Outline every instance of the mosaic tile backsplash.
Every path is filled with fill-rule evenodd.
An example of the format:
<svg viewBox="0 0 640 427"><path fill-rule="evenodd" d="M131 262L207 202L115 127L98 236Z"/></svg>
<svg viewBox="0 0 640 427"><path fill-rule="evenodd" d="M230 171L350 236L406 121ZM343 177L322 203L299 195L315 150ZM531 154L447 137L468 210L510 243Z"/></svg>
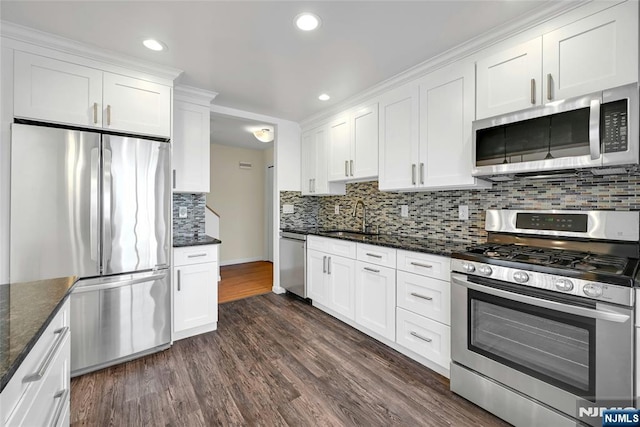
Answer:
<svg viewBox="0 0 640 427"><path fill-rule="evenodd" d="M362 208L358 207L356 217L352 216L354 203L360 198L364 201L367 211L367 223L379 227L380 233L427 238L447 238L475 244L485 242L484 218L486 209L571 209L640 210L640 173L636 170L627 175L597 177L587 172L568 178L524 179L508 182L494 183L491 189L404 193L379 192L377 182L370 182L347 184L345 196L329 196L323 197L303 196L298 192L281 192L281 228L317 227L327 229L360 229L362 219ZM458 220L458 205L467 205L469 209L469 220ZM282 204L294 204L295 214L282 214ZM405 218L400 216L400 205L409 206L409 216ZM335 205L339 205L340 213L334 214Z"/></svg>
<svg viewBox="0 0 640 427"><path fill-rule="evenodd" d="M173 195L173 237L192 237L205 235L205 214L206 194L197 194L177 193ZM187 207L187 218L179 218L179 207Z"/></svg>

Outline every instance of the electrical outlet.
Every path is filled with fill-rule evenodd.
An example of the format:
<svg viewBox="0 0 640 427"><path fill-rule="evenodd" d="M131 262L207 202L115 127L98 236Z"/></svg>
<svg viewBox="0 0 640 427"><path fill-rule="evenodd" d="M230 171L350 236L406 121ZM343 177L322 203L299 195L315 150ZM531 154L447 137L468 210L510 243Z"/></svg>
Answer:
<svg viewBox="0 0 640 427"><path fill-rule="evenodd" d="M458 219L463 220L468 220L469 218L469 207L466 205L459 205L458 214Z"/></svg>
<svg viewBox="0 0 640 427"><path fill-rule="evenodd" d="M286 214L290 214L294 213L294 205L288 204L284 204L283 207L283 213Z"/></svg>
<svg viewBox="0 0 640 427"><path fill-rule="evenodd" d="M409 216L409 212L408 205L401 205L401 217L405 217L405 218Z"/></svg>
<svg viewBox="0 0 640 427"><path fill-rule="evenodd" d="M338 204L336 204L334 208L334 214L339 214L340 212L340 208Z"/></svg>
<svg viewBox="0 0 640 427"><path fill-rule="evenodd" d="M187 218L188 214L187 207L183 206L181 207L179 207L179 218Z"/></svg>

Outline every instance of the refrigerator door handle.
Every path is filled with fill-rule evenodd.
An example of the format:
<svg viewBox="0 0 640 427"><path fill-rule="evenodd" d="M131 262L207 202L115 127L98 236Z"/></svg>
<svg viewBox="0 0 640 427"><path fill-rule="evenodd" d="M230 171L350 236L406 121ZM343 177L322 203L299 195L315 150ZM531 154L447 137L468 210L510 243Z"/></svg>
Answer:
<svg viewBox="0 0 640 427"><path fill-rule="evenodd" d="M99 259L99 244L100 244L98 236L100 227L99 220L99 148L91 148L90 173L90 185L91 189L90 202L90 256L92 260L97 262ZM96 263L98 275L100 272L100 267L98 263Z"/></svg>
<svg viewBox="0 0 640 427"><path fill-rule="evenodd" d="M112 255L112 226L111 222L112 206L112 174L111 170L112 156L112 151L105 147L103 150L103 263L102 270L105 271Z"/></svg>

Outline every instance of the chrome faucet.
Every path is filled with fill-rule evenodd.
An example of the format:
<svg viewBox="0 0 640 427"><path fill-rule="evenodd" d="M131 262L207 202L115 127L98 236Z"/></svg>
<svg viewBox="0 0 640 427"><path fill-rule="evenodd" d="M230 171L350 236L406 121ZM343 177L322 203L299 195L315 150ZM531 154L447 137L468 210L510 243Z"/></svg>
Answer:
<svg viewBox="0 0 640 427"><path fill-rule="evenodd" d="M362 228L362 232L366 234L366 207L362 199L358 199L355 204L353 209L352 216L355 217L356 215L358 205L361 204L362 206L363 211Z"/></svg>

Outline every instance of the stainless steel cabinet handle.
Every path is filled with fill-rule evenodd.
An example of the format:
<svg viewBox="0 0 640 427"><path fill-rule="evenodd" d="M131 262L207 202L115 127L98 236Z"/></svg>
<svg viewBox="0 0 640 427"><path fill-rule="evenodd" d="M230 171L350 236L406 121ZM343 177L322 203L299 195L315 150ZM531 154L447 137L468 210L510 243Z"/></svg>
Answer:
<svg viewBox="0 0 640 427"><path fill-rule="evenodd" d="M535 105L535 79L532 78L530 82L531 98L531 104Z"/></svg>
<svg viewBox="0 0 640 427"><path fill-rule="evenodd" d="M111 123L111 107L109 104L107 107L107 125L110 125Z"/></svg>
<svg viewBox="0 0 640 427"><path fill-rule="evenodd" d="M315 193L316 191L316 180L314 177L312 180L312 188L313 188L312 192Z"/></svg>
<svg viewBox="0 0 640 427"><path fill-rule="evenodd" d="M411 335L417 338L426 342L432 342L432 339L424 337L417 333L413 331L411 331L410 334Z"/></svg>
<svg viewBox="0 0 640 427"><path fill-rule="evenodd" d="M368 267L364 267L364 270L376 273L380 273L380 270L375 269Z"/></svg>
<svg viewBox="0 0 640 427"><path fill-rule="evenodd" d="M349 166L348 160L345 160L345 176L349 176L348 166Z"/></svg>
<svg viewBox="0 0 640 427"><path fill-rule="evenodd" d="M93 123L96 124L97 124L97 118L98 108L98 104L95 102L94 101L93 108Z"/></svg>
<svg viewBox="0 0 640 427"><path fill-rule="evenodd" d="M177 188L176 187L176 169L173 169L172 174L172 181L173 189Z"/></svg>
<svg viewBox="0 0 640 427"><path fill-rule="evenodd" d="M177 290L180 291L181 291L181 271L179 268L177 271Z"/></svg>
<svg viewBox="0 0 640 427"><path fill-rule="evenodd" d="M327 260L327 256L323 256L323 273L326 273L327 270L326 265Z"/></svg>
<svg viewBox="0 0 640 427"><path fill-rule="evenodd" d="M354 163L353 160L350 160L350 175L353 176Z"/></svg>
<svg viewBox="0 0 640 427"><path fill-rule="evenodd" d="M415 185L416 183L416 164L412 164L412 185Z"/></svg>
<svg viewBox="0 0 640 427"><path fill-rule="evenodd" d="M415 262L410 262L411 265L426 268L431 268L434 266L427 264L426 264Z"/></svg>
<svg viewBox="0 0 640 427"><path fill-rule="evenodd" d="M420 163L420 184L424 184L424 163Z"/></svg>
<svg viewBox="0 0 640 427"><path fill-rule="evenodd" d="M68 400L69 390L70 389L66 388L58 392L54 396L54 400L59 398L59 402L56 409L54 413L53 421L51 425L54 426L58 426L61 417L67 401Z"/></svg>
<svg viewBox="0 0 640 427"><path fill-rule="evenodd" d="M331 257L328 257L327 270L327 274L331 275Z"/></svg>
<svg viewBox="0 0 640 427"><path fill-rule="evenodd" d="M547 74L547 100L552 100L552 76L549 72L549 74Z"/></svg>
<svg viewBox="0 0 640 427"><path fill-rule="evenodd" d="M66 336L69 331L69 327L67 326L56 330L53 333L58 335L58 337L44 359L36 373L28 375L23 378L23 383L39 381L43 378L53 360L55 355L58 351L62 344Z"/></svg>
<svg viewBox="0 0 640 427"><path fill-rule="evenodd" d="M366 253L366 255L372 257L381 259L382 257L381 255L370 253Z"/></svg>
<svg viewBox="0 0 640 427"><path fill-rule="evenodd" d="M427 296L412 292L410 295L415 297L427 300L433 300L433 298L428 296Z"/></svg>
<svg viewBox="0 0 640 427"><path fill-rule="evenodd" d="M195 258L200 257L207 256L207 253L200 253L196 254L192 254L187 256L187 258Z"/></svg>

